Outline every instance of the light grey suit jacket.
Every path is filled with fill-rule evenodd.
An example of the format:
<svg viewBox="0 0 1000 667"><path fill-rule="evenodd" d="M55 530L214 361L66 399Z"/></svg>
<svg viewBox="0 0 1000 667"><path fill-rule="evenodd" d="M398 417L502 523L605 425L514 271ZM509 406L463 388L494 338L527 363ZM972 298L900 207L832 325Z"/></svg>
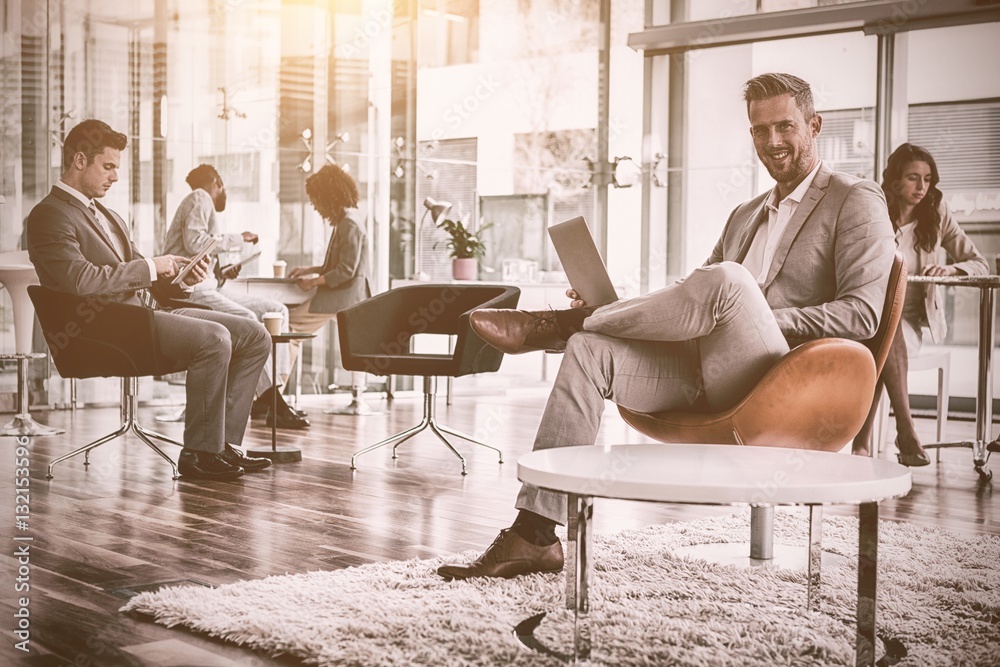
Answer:
<svg viewBox="0 0 1000 667"><path fill-rule="evenodd" d="M875 334L883 307L895 247L893 231L883 193L876 183L833 171L823 164L789 222L761 288L785 337L792 343L823 337L841 337L856 340L866 340ZM736 207L707 263L726 261L743 263L759 224L767 220L766 200L769 192Z"/></svg>
<svg viewBox="0 0 1000 667"><path fill-rule="evenodd" d="M95 201L96 206L115 226L125 256L120 255L93 214L77 199L59 188L55 188L30 212L25 226L29 255L42 285L60 291L82 296L99 296L110 301L144 305L135 292L149 287L157 298L177 298L183 296L183 290L164 281L151 282L148 265L131 240L124 222L117 214Z"/></svg>
<svg viewBox="0 0 1000 667"><path fill-rule="evenodd" d="M356 209L349 209L344 218L334 228L333 235L329 243L321 272L324 282L317 290L310 303L310 313L337 313L371 296L369 277L369 253L365 229Z"/></svg>

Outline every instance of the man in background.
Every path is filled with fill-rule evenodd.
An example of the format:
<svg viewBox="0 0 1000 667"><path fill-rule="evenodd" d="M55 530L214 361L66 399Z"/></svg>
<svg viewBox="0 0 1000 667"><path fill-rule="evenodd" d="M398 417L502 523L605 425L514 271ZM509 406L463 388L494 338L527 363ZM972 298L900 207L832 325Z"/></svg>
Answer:
<svg viewBox="0 0 1000 667"><path fill-rule="evenodd" d="M207 163L192 169L185 179L192 190L181 202L167 231L164 245L165 252L183 255L194 255L214 238L219 239L221 250L240 250L244 243L257 244L258 236L248 230L238 234L224 234L220 232L216 212L224 211L227 199L225 186L216 169ZM294 410L285 401L279 388L290 373L288 346L281 345L277 347L276 362L277 378L271 378L270 363L266 363L256 386L257 399L251 411L252 416L267 415L267 426L276 423L277 428L298 429L308 428L309 423L304 415ZM190 297L191 301L221 312L258 321L268 312L280 312L283 318L282 331L288 331L289 315L287 307L279 302L246 294L221 293L219 279L211 275L194 287ZM220 267L217 254L214 259L216 275L223 280L236 278L241 270L238 266ZM277 393L277 415L270 414L273 392Z"/></svg>

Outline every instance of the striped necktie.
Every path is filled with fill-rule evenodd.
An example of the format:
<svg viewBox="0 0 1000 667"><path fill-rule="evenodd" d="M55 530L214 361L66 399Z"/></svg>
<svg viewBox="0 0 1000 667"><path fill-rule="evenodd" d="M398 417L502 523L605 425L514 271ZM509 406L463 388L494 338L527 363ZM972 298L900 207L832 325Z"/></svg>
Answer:
<svg viewBox="0 0 1000 667"><path fill-rule="evenodd" d="M88 205L89 210L99 222L107 235L109 240L120 254L124 251L116 241L116 233L110 226L107 221L102 219L103 216L98 216L97 209L95 204L92 200ZM148 288L136 289L136 295L143 305L154 310L158 310L158 304Z"/></svg>

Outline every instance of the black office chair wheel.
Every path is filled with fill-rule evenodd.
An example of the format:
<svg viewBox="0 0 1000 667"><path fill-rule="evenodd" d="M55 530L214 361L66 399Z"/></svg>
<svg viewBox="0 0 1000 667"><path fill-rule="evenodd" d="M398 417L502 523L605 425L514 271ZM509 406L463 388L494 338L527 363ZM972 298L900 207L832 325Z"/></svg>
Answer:
<svg viewBox="0 0 1000 667"><path fill-rule="evenodd" d="M979 475L981 481L985 482L989 482L992 480L993 474L991 470L984 467L980 465L975 466L975 470Z"/></svg>

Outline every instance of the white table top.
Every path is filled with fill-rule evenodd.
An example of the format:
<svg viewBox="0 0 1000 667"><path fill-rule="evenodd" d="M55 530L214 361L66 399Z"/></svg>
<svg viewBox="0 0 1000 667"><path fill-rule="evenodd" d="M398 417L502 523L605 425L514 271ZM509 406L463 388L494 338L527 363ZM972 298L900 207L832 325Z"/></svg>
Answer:
<svg viewBox="0 0 1000 667"><path fill-rule="evenodd" d="M793 449L725 445L669 444L646 444L642 445L579 446L537 450L518 459L518 478L523 482L550 490L587 496L675 503L724 505L737 504L785 505L850 504L873 502L904 495L911 489L911 474L907 467L892 462L859 456Z"/></svg>

